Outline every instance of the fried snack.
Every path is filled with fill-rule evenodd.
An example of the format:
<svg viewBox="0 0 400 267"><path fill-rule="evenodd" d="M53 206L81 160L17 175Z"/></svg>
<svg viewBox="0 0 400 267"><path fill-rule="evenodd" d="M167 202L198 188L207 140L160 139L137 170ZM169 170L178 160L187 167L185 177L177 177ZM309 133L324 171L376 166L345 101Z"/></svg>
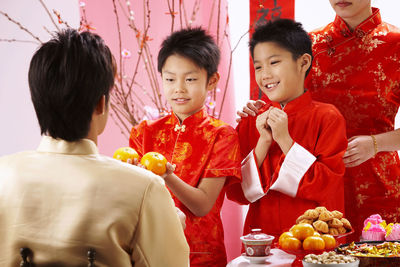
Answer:
<svg viewBox="0 0 400 267"><path fill-rule="evenodd" d="M337 227L339 234L343 234L347 232L346 228L344 228L343 226L338 228Z"/></svg>
<svg viewBox="0 0 400 267"><path fill-rule="evenodd" d="M332 220L334 218L333 214L329 211L324 211L320 214L318 219L322 221L326 221L324 222Z"/></svg>
<svg viewBox="0 0 400 267"><path fill-rule="evenodd" d="M327 223L323 221L319 220L318 220L314 222L313 225L316 230L323 233L327 233L329 232L329 228Z"/></svg>
<svg viewBox="0 0 400 267"><path fill-rule="evenodd" d="M314 220L318 218L319 216L319 212L313 209L307 209L309 210L305 211L303 215L304 215L306 219L309 219Z"/></svg>
<svg viewBox="0 0 400 267"><path fill-rule="evenodd" d="M339 211L335 210L331 212L333 214L334 218L340 219L339 220L343 218L343 213Z"/></svg>
<svg viewBox="0 0 400 267"><path fill-rule="evenodd" d="M311 219L304 219L300 220L297 224L305 223L308 224L313 224L314 221Z"/></svg>
<svg viewBox="0 0 400 267"><path fill-rule="evenodd" d="M321 206L320 207L316 207L315 209L320 215L323 211L327 211L327 209L325 207Z"/></svg>
<svg viewBox="0 0 400 267"><path fill-rule="evenodd" d="M338 228L343 226L343 224L339 219L335 218L331 219L333 220L328 221L328 226L331 227Z"/></svg>
<svg viewBox="0 0 400 267"><path fill-rule="evenodd" d="M304 215L299 216L296 220L296 224L299 224L301 220L302 221L304 219L306 219L306 216Z"/></svg>
<svg viewBox="0 0 400 267"><path fill-rule="evenodd" d="M329 234L334 235L334 236L339 235L339 232L337 228L329 228Z"/></svg>
<svg viewBox="0 0 400 267"><path fill-rule="evenodd" d="M342 218L340 221L343 223L343 227L347 229L347 230L351 230L352 228L351 224L350 223L346 218Z"/></svg>

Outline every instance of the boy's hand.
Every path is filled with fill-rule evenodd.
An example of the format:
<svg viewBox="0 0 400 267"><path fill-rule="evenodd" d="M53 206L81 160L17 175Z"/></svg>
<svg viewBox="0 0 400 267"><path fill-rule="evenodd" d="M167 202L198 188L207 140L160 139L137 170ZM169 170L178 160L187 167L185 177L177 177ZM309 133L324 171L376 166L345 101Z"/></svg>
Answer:
<svg viewBox="0 0 400 267"><path fill-rule="evenodd" d="M267 122L269 118L270 109L269 109L258 116L256 120L256 127L260 135L260 139L264 139L267 142L271 143L272 141L272 136L271 129Z"/></svg>
<svg viewBox="0 0 400 267"><path fill-rule="evenodd" d="M186 215L177 207L176 206L176 211L179 219L183 229L184 231L186 227L186 222L185 224L186 219Z"/></svg>
<svg viewBox="0 0 400 267"><path fill-rule="evenodd" d="M175 164L172 164L168 162L166 164L166 172L162 175L160 176L165 180L166 180L168 176L172 174L175 170L176 166Z"/></svg>
<svg viewBox="0 0 400 267"><path fill-rule="evenodd" d="M127 163L138 166L143 167L145 166L143 166L139 163L137 158L135 158L134 157L133 162L131 158L128 158L127 161Z"/></svg>
<svg viewBox="0 0 400 267"><path fill-rule="evenodd" d="M249 100L246 105L247 106L244 106L242 111L237 111L237 115L240 117L235 120L238 122L240 122L241 118L246 117L248 117L248 115L252 116L256 116L258 112L259 109L266 104L263 100L259 100L253 101L255 100Z"/></svg>
<svg viewBox="0 0 400 267"><path fill-rule="evenodd" d="M267 121L267 122L271 129L273 138L279 145L284 154L286 155L293 143L293 141L289 133L288 128L288 119L287 115L283 110L273 107L272 107L267 111L269 111L269 115Z"/></svg>

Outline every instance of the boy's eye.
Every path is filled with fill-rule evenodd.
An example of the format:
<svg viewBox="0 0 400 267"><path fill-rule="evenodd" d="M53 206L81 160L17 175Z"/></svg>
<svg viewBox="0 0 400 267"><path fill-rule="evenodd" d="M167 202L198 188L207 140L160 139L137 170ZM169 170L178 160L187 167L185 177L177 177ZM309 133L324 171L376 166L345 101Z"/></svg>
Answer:
<svg viewBox="0 0 400 267"><path fill-rule="evenodd" d="M165 81L170 82L171 82L175 79L171 78L165 78Z"/></svg>
<svg viewBox="0 0 400 267"><path fill-rule="evenodd" d="M186 81L189 82L193 82L197 80L196 78L187 78Z"/></svg>
<svg viewBox="0 0 400 267"><path fill-rule="evenodd" d="M271 61L271 65L274 65L280 62L281 61L276 60L275 61Z"/></svg>
<svg viewBox="0 0 400 267"><path fill-rule="evenodd" d="M261 66L254 66L255 70L257 70L261 69Z"/></svg>

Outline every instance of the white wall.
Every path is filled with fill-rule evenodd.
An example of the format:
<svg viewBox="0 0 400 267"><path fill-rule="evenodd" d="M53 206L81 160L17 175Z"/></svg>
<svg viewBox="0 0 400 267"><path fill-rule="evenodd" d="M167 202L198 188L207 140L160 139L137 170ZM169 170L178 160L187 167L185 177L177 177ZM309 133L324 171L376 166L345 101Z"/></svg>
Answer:
<svg viewBox="0 0 400 267"><path fill-rule="evenodd" d="M29 89L27 79L29 64L31 58L38 45L30 43L16 43L0 42L0 156L28 149L36 149L40 139L40 131L30 97ZM49 35L43 28L43 24L52 32L55 28L38 0L0 0L0 10L8 14L13 18L19 21L27 28L44 41L49 40ZM51 13L54 8L64 16L62 17L76 28L79 24L79 14L78 1L52 0L45 0L48 4ZM22 31L15 25L8 21L4 16L0 15L0 39L9 39L32 40L28 34Z"/></svg>

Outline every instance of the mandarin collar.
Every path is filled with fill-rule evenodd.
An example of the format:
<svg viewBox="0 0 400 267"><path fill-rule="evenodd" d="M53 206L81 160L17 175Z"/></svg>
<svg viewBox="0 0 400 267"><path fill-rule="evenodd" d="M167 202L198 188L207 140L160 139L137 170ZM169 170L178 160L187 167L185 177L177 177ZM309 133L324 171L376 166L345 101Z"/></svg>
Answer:
<svg viewBox="0 0 400 267"><path fill-rule="evenodd" d="M73 142L69 142L61 139L55 139L49 136L42 136L42 138L37 150L37 151L42 152L78 155L99 154L98 149L96 145L92 140L86 139L82 139L78 141Z"/></svg>
<svg viewBox="0 0 400 267"><path fill-rule="evenodd" d="M208 117L208 114L205 107L203 107L203 108L183 120L181 124L180 123L179 119L176 115L176 114L172 112L172 114L173 124L184 125L188 125L186 126L193 125L197 125L201 123L204 119Z"/></svg>
<svg viewBox="0 0 400 267"><path fill-rule="evenodd" d="M289 115L292 114L296 113L305 108L309 105L312 101L311 93L309 91L305 91L302 95L293 100L288 103L282 108L279 102L271 102L270 104L266 104L260 111L260 113L261 113L267 110L271 105L284 111Z"/></svg>
<svg viewBox="0 0 400 267"><path fill-rule="evenodd" d="M347 37L351 36L354 34L358 37L362 37L371 31L375 28L380 24L382 23L382 19L380 14L380 10L378 8L372 7L372 15L358 25L354 30L355 31L351 31L348 26L342 18L337 15L336 16L334 21L333 24L335 27L340 33L342 36Z"/></svg>

